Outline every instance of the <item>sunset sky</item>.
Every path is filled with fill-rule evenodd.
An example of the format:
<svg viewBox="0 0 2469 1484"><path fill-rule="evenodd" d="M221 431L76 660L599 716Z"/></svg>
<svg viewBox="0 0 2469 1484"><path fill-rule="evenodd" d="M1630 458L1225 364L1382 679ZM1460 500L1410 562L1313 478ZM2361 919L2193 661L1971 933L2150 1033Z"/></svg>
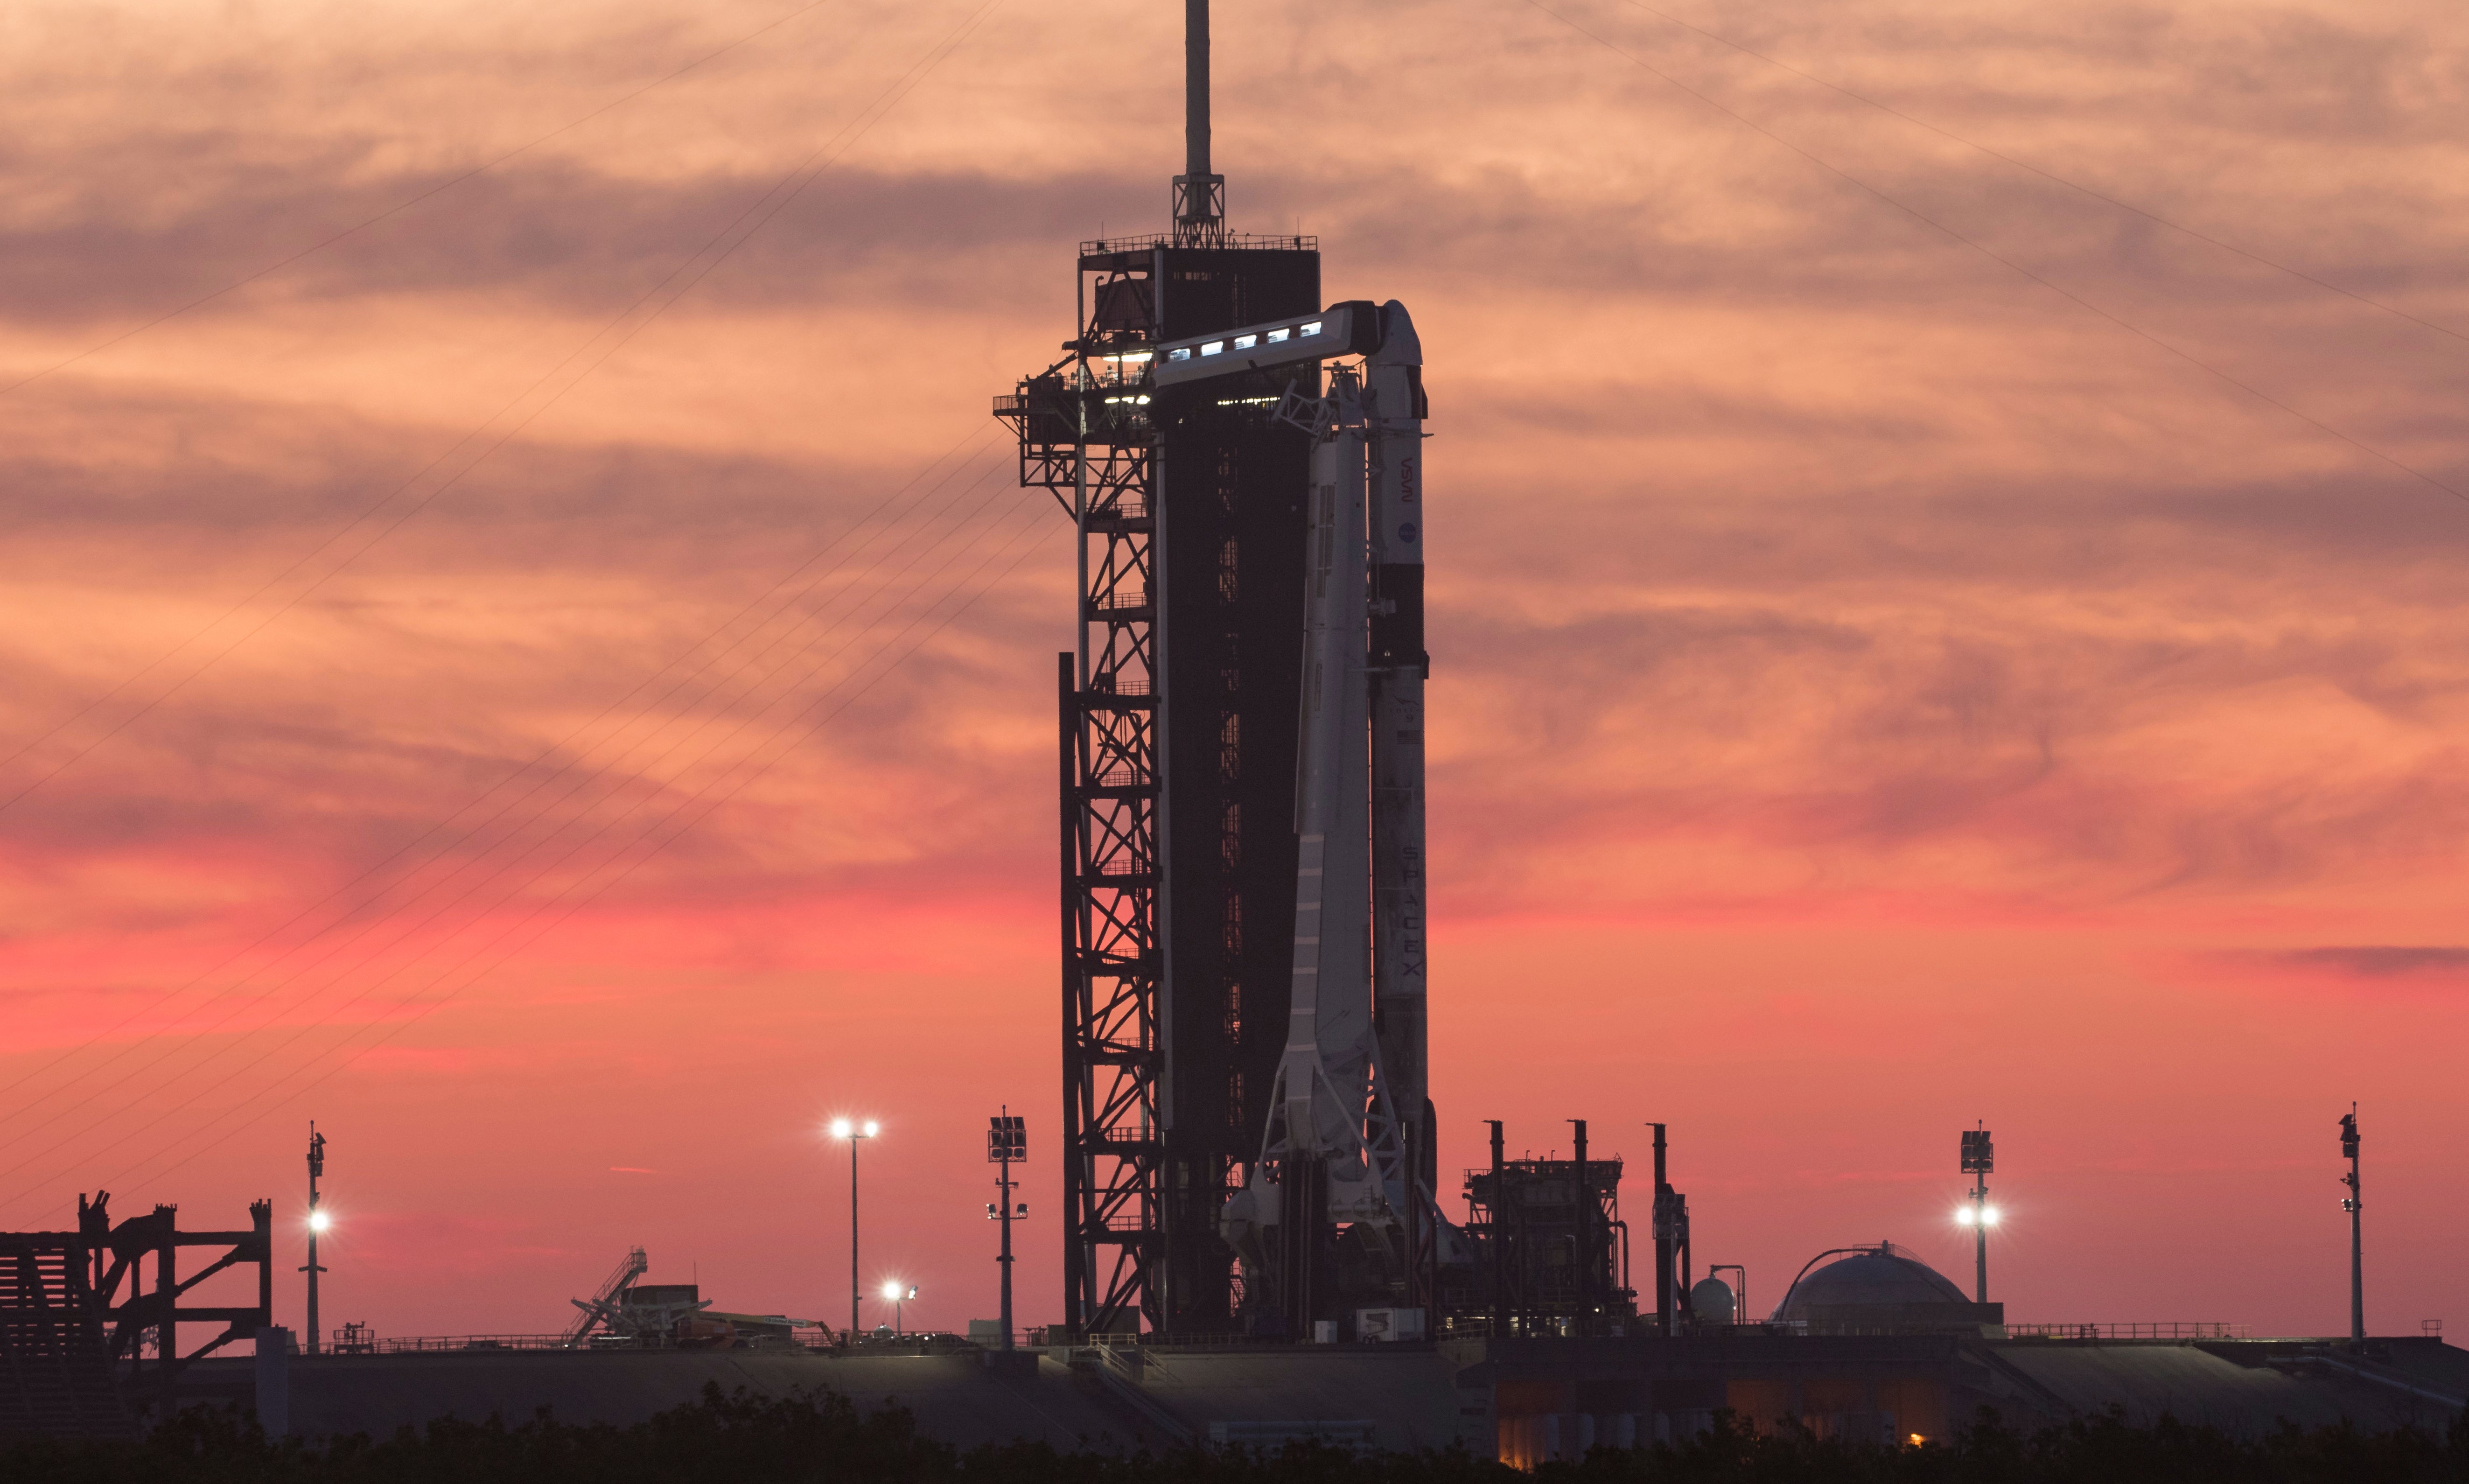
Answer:
<svg viewBox="0 0 2469 1484"><path fill-rule="evenodd" d="M296 1324L307 1121L330 1136L326 1319L413 1334L552 1331L632 1243L725 1308L845 1319L847 1166L826 1121L866 1115L865 1275L919 1284L911 1324L956 1329L996 1311L981 1132L1000 1103L1030 1119L1021 1321L1059 1319L1052 665L1070 639L1070 527L1015 472L987 403L1070 336L1077 239L1162 229L1180 155L1180 5L984 0L28 3L0 11L0 1227L65 1225L81 1189L212 1228L277 1199L281 1320ZM1969 1282L1955 1131L1986 1120L2000 1156L1992 1293L2017 1321L2222 1320L2274 1333L2344 1331L2346 1263L2336 1118L2362 1106L2370 1328L2467 1325L2469 934L2469 12L2430 0L2118 1L2036 10L1980 0L1438 0L1337 4L1218 5L1216 155L1235 229L1320 236L1328 298L1402 299L1422 332L1429 393L1434 1089L1450 1170L1503 1118L1512 1149L1647 1150L1646 1120L1669 1122L1700 1262L1743 1263L1757 1310L1819 1249L1891 1238Z"/></svg>

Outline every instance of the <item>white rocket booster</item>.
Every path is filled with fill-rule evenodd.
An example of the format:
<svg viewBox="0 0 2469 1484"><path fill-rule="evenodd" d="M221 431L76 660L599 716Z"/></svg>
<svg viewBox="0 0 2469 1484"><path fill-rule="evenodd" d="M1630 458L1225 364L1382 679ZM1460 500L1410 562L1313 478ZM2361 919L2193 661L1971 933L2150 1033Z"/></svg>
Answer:
<svg viewBox="0 0 2469 1484"><path fill-rule="evenodd" d="M1350 372L1333 375L1334 426L1314 450L1305 572L1306 617L1299 726L1297 827L1299 857L1288 1044L1281 1058L1277 1100L1288 1146L1308 1153L1335 1153L1359 1141L1360 1089L1369 1086L1376 1047L1368 980L1371 961L1368 899L1369 843L1365 792L1349 737L1359 737L1366 723L1366 690L1357 614L1366 609L1364 428L1358 388Z"/></svg>
<svg viewBox="0 0 2469 1484"><path fill-rule="evenodd" d="M1391 1096L1424 1171L1433 1168L1433 1132L1427 1113L1425 792L1423 688L1428 663L1423 632L1423 554L1422 425L1427 413L1419 339L1404 306L1393 300L1381 307L1382 343L1366 360L1366 427L1370 469L1369 554L1371 573L1368 676L1370 690L1374 994L1383 1067Z"/></svg>
<svg viewBox="0 0 2469 1484"><path fill-rule="evenodd" d="M1462 1258L1454 1229L1440 1213L1429 1179L1408 1165L1431 1163L1426 1077L1421 423L1420 343L1402 305L1350 301L1291 324L1272 323L1160 346L1154 374L1158 386L1350 354L1365 357L1360 368L1339 365L1314 411L1296 812L1299 857L1288 1036L1269 1101L1262 1148L1249 1184L1227 1200L1220 1230L1249 1264L1274 1263L1267 1231L1286 1220L1358 1227L1404 1264L1428 1237L1444 1264ZM1275 1245L1295 1260L1304 1253L1290 1231Z"/></svg>
<svg viewBox="0 0 2469 1484"><path fill-rule="evenodd" d="M1251 1185L1229 1200L1222 1225L1228 1240L1248 1256L1259 1256L1259 1229L1279 1222L1281 1204L1269 1173L1326 1167L1325 1220L1396 1225L1410 1196L1399 1129L1382 1075L1372 996L1370 777L1365 745L1369 699L1365 621L1368 573L1364 409L1356 372L1343 367L1332 373L1327 429L1313 448L1296 821L1299 861L1288 1038L1273 1092L1261 1155Z"/></svg>

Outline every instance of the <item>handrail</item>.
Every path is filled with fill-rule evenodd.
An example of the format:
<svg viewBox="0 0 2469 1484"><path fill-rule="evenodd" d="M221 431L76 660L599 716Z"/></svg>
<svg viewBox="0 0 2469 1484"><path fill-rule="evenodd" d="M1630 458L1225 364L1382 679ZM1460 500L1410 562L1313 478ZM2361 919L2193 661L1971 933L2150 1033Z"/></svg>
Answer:
<svg viewBox="0 0 2469 1484"><path fill-rule="evenodd" d="M2111 1339L2244 1339L2250 1336L2250 1326L2206 1321L2149 1321L2123 1323L2009 1323L2004 1326L2009 1338Z"/></svg>

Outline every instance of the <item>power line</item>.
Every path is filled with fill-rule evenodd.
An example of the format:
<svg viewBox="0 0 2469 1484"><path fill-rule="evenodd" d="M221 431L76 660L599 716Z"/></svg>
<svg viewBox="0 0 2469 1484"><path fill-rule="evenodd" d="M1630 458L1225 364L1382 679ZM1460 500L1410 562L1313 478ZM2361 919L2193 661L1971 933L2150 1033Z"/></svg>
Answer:
<svg viewBox="0 0 2469 1484"><path fill-rule="evenodd" d="M840 133L808 154L796 169L791 172L778 182L764 197L759 198L736 219L707 243L704 248L681 265L679 268L672 271L668 278L663 280L660 285L657 285L653 290L637 300L619 315L618 319L611 322L611 326L605 328L601 334L606 335L608 330L623 323L625 319L660 290L667 287L686 268L693 266L697 259L704 257L715 245L720 245L720 251L711 254L708 261L704 263L683 283L677 286L676 290L656 305L649 313L644 315L629 328L612 343L576 377L568 381L566 384L550 397L549 402L554 402L557 396L561 396L565 390L569 388L585 375L601 363L631 338L685 292L724 262L755 232L768 222L792 199L832 164L852 145L885 116L912 91L934 68L952 54L983 20L1001 0L986 0L986 3L964 18L960 23L935 47L930 49L927 55L911 65L908 72L888 85L865 110L862 110L858 119L853 126L843 126ZM541 406L536 407L496 443L490 449L483 452L479 456L484 458L497 447L501 446L516 431L522 426L538 415L549 404L543 403ZM559 369L571 362L583 349L588 349L593 341L588 339L583 347L569 355L565 362L561 362ZM479 460L476 458L465 465L463 470L457 472L453 477L458 478ZM406 519L411 512L407 512L398 519L386 529L390 530ZM536 823L542 816L536 814L531 821L522 825L518 825L518 830L528 828L530 823ZM533 849L537 848L537 846L525 847L524 851L517 856L515 860L519 861ZM550 838L554 838L555 834L566 826L564 823L552 828ZM497 847L494 846L474 859L474 861L485 859L489 853ZM427 499L432 499L445 486L441 485L439 490L433 491L421 502L426 503ZM296 593L286 605L287 609L292 603L296 603L306 591L302 593ZM605 824L600 831L596 831L590 839L596 839L600 833L604 833L609 826ZM570 858L574 852L571 848L567 853L567 857L562 857L561 862L566 858ZM571 798L577 790L569 789L566 798ZM333 576L333 570L339 569L339 563L337 568L327 572L325 576ZM313 942L316 936L322 936L322 929L320 935L314 935L307 941ZM727 240L732 232L735 232L734 240ZM740 225L744 225L744 231L735 231ZM364 544L360 549L364 551L369 544ZM492 880L496 874L502 874L503 867L499 872L493 873ZM447 879L450 881L454 872L450 872ZM228 653L231 646L226 646L224 653ZM264 625L263 620L257 627L262 629ZM750 223L747 222L750 216L753 219ZM384 532L380 532L378 538L381 538ZM555 376L555 368L549 375ZM757 712L758 719L763 712ZM465 897L472 893L467 891ZM323 581L325 577L320 577L318 581ZM812 640L807 647L812 648ZM734 730L727 735L735 735ZM932 550L932 545L926 549ZM271 615L265 621L270 621ZM519 776L520 770L514 776ZM363 934L355 936L365 936L365 929ZM510 834L506 839L513 839ZM757 633L762 626L758 625ZM123 726L127 724L124 719ZM600 338L596 335L593 339ZM778 610L774 610L775 617ZM535 783L535 791L539 785ZM436 915L432 914L432 921ZM534 383L536 388L540 383ZM743 725L738 730L743 730ZM498 844L503 845L502 839ZM535 875L534 880L540 879ZM982 477L979 482L982 484ZM381 508L384 502L381 501ZM671 687L674 694L675 687ZM452 483L450 478L448 483ZM500 810L500 815L505 811ZM248 636L242 636L243 639ZM190 678L194 678L194 672ZM163 698L157 697L157 701ZM768 707L764 709L768 712ZM396 941L402 941L400 938ZM59 1148L56 1144L55 1148ZM554 869L554 865L550 869Z"/></svg>
<svg viewBox="0 0 2469 1484"><path fill-rule="evenodd" d="M317 1019L298 1028L281 1042L260 1054L244 1065L225 1075L216 1082L193 1095L182 1102L164 1112L136 1130L114 1141L115 1145L153 1127L167 1118L175 1116L201 1099L228 1084L235 1078L297 1042L302 1037L341 1018L344 1013L357 1007L391 981L414 969L422 958L452 941L454 936L462 930L458 929L431 948L424 949L376 981L368 985L342 1005L333 1009ZM563 854L532 873L525 881L518 884L516 889L498 899L497 906L513 900L520 890L546 878L587 849L610 830L622 823L652 800L647 798L627 810L625 814L606 822L589 836L569 846ZM809 710L835 694L865 670L865 665L912 629L924 615L920 614L865 661L862 661L859 666L824 691L822 695L810 702L804 709ZM0 1171L0 1176L13 1174L35 1162L45 1158L75 1142L79 1135L73 1134ZM467 890L454 905L475 893L490 881L502 874L547 842L543 841L527 847L513 861L509 862L481 882ZM674 818L696 800L711 790L714 784L708 782L701 789L697 790L676 804L661 819L654 821L644 834ZM225 1053L211 1053L205 1060L174 1076L188 1076L200 1072ZM741 731L760 721L762 714L768 713L772 707L767 706L763 712L742 723L731 732ZM938 567L934 576L947 569L964 553L956 552ZM869 621L866 629L870 632L891 614L888 612ZM588 868L583 875L586 880L594 872L605 868L605 860L601 865ZM619 847L617 856L621 856L644 836L638 835L635 841ZM948 591L929 603L927 610L928 614L948 595ZM364 966L376 958L374 954L362 958L359 966ZM228 1052L236 1053L244 1042L244 1037L242 1042L235 1042ZM571 890L570 886L561 890L560 894ZM731 770L743 763L731 764ZM534 915L544 909L535 908ZM726 778L726 770L721 777Z"/></svg>
<svg viewBox="0 0 2469 1484"><path fill-rule="evenodd" d="M525 403L595 344L614 334L607 347L425 496L206 661L53 768L0 801L1 814L133 724L260 632L422 510L562 399L724 262L844 154L961 44L1002 0L985 0L836 133L816 149L689 256L524 390L419 471L220 617L138 672L141 677L250 605L401 496ZM12 761L74 722L74 717L12 754ZM711 258L681 284L678 277L708 253ZM77 713L86 715L100 700Z"/></svg>
<svg viewBox="0 0 2469 1484"><path fill-rule="evenodd" d="M2469 504L2468 493L2315 417L2204 360L1928 215L1694 87L1539 0L1524 2L1672 86L1919 222L2217 379L2400 472Z"/></svg>
<svg viewBox="0 0 2469 1484"><path fill-rule="evenodd" d="M632 748L613 759L610 763L576 781L564 796L552 800L529 819L519 823L509 833L466 861L452 868L442 877L429 883L408 900L363 922L357 931L335 944L316 960L297 969L268 988L266 992L258 996L256 1002L244 1001L233 1006L220 1020L196 1032L189 1032L189 1037L166 1049L162 1054L123 1075L112 1082L90 1093L76 1103L57 1111L48 1119L26 1126L6 1141L0 1141L0 1148L12 1146L67 1117L100 1098L158 1066L165 1060L195 1043L196 1037L212 1033L227 1025L253 1003L262 1002L269 995L301 979L339 953L367 939L393 923L416 908L421 902L434 893L450 886L459 877L482 866L492 856L510 845L519 846L513 855L470 886L452 899L439 906L419 921L385 943L380 944L360 959L354 968L364 967L375 960L380 952L405 942L414 933L439 920L454 908L467 901L509 871L514 870L535 852L555 839L557 835L588 817L590 810L604 800L596 800L584 806L583 811L571 817L560 820L551 825L545 838L525 844L520 841L520 835L598 777L614 770L634 752ZM515 894L542 878L579 851L651 800L647 799L639 801L617 819L606 823L584 842L568 850L566 854L515 886L500 901L511 900ZM948 538L938 537L897 569L878 574L873 592L867 598L860 600L856 607L862 607L864 603L880 596L891 588L892 584L903 578ZM772 677L788 668L806 653L855 615L851 614L827 626L804 646L749 687L747 695ZM687 766L694 766L728 741L759 722L779 701L774 700L727 732L700 756L692 760ZM690 731L673 741L658 754L648 761L647 767L656 767L709 726L712 718L707 717ZM41 1158L74 1141L75 1134L68 1139L57 1142L41 1152L0 1171L0 1177L14 1172L32 1160ZM858 640L852 639L799 675L799 681L818 673ZM133 1043L122 1053L150 1042L167 1038L175 1033L173 1030L168 1029ZM964 488L952 503L956 505L959 499L984 484L994 471L990 471ZM792 625L788 633L775 639L763 652L767 654L810 620L802 617ZM329 928L296 945L281 957L286 957L308 948L334 926L340 925L339 921ZM860 631L860 638L890 615L891 610L888 609L866 622L865 629ZM204 1060L173 1075L186 1076L199 1071L219 1054L210 1053ZM970 519L981 514L1004 492L999 490L981 502ZM419 956L417 952L413 958L388 975L389 979L417 963ZM225 994L238 991L246 985L248 975L236 982ZM948 568L957 556L949 558L928 577L928 581ZM78 1084L74 1081L53 1092L52 1096ZM291 1002L294 1007L307 1001L305 995ZM365 990L362 995L356 997L351 1003L356 1004L369 992ZM278 957L268 968L280 963L283 958ZM90 1073L77 1079L81 1081L94 1074ZM690 711L681 721L693 719ZM541 785L536 783L533 790L526 793L535 792ZM224 998L222 993L212 998L218 999ZM948 513L952 505L947 505L944 513ZM360 908L365 908L369 903L362 903ZM313 986L308 993L316 992ZM425 949L418 953L433 951ZM116 1055L111 1060L117 1060L120 1056ZM734 703L723 702L724 706ZM501 808L499 816L506 811ZM910 538L903 538L903 544ZM38 1105L42 1099L36 1099ZM451 939L450 931L448 941ZM345 975L353 970L347 969Z"/></svg>
<svg viewBox="0 0 2469 1484"><path fill-rule="evenodd" d="M394 1023L392 1028L361 1047L350 1059L337 1064L311 1082L285 1096L297 1097L331 1079L369 1052L385 1043L460 996L486 975L623 881L643 865L698 824L712 812L760 777L786 755L787 749L783 748L770 758L758 764L718 797L710 800L695 816L653 844L651 848L568 905L528 937L514 945L445 995L432 1001L414 1014ZM876 671L858 690L804 729L802 736L812 736L871 690L873 686L972 607L998 582L1031 553L1025 549L1003 568L993 578L980 584L960 605L949 613L929 631L921 636L888 664ZM573 891L575 887L568 887L549 902L542 905L463 961L431 982L432 987L473 962L529 923L556 907L559 900ZM191 1149L173 1164L153 1172L150 1178L160 1178L277 1110L282 1104L277 1102L265 1107L255 1117L225 1129L208 1142ZM1043 519L1042 515L1025 522L971 572L970 577L975 578L1005 551L1017 544L1022 536L1034 532ZM267 1089L198 1127L200 1131L254 1103L262 1102L274 1095L274 1089ZM104 1183L118 1183L148 1162L143 1159L104 1178ZM156 1119L155 1123L185 1110L213 1088L193 1096L181 1104ZM922 614L885 645L886 651L923 620L926 614ZM830 698L830 691L808 704L797 715L801 718ZM116 1140L105 1148L115 1148L154 1125L150 1124ZM701 798L699 794L679 805L661 823L674 819L687 806ZM18 1204L35 1193L30 1190L21 1193L7 1203L12 1206ZM585 884L605 866L588 873L577 886ZM939 598L926 610L929 614L943 599ZM944 596L958 591L960 585L956 584ZM789 734L785 728L775 738ZM648 831L635 842L650 838Z"/></svg>
<svg viewBox="0 0 2469 1484"><path fill-rule="evenodd" d="M264 267L124 331L0 388L2 397L265 278L480 175L710 62L832 1L812 1L715 50L486 162L402 200L381 212L302 248Z"/></svg>
<svg viewBox="0 0 2469 1484"><path fill-rule="evenodd" d="M134 1009L112 1026L1 1087L0 1092L11 1092L122 1031L155 1008L190 990L271 941L437 836L465 811L478 805L552 756L568 751L579 739L778 593L854 533L867 528L885 510L967 445L983 439L992 425L983 425L957 441L852 523L793 567L760 594L583 724L459 805L419 836L204 972ZM495 813L445 843L433 860L485 827L575 765L579 756L541 779ZM737 638L678 681L622 725L629 726L664 703L679 689L747 640ZM791 603L842 569L849 559L873 542L871 534L843 558L767 614L751 632L758 634ZM295 952L338 924L331 923L285 953ZM364 909L374 897L348 908L345 916ZM928 489L929 497L952 477L948 475Z"/></svg>

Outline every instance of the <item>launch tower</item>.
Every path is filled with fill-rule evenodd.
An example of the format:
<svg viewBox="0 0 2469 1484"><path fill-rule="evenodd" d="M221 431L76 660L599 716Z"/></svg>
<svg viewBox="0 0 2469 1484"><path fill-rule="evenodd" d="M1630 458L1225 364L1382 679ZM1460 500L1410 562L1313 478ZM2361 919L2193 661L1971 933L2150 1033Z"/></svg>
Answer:
<svg viewBox="0 0 2469 1484"><path fill-rule="evenodd" d="M1297 941L1299 728L1304 690L1305 545L1318 430L1310 418L1279 417L1281 398L1320 399L1323 352L1254 369L1214 361L1204 375L1173 383L1161 376L1160 353L1264 321L1297 325L1321 313L1320 258L1314 239L1244 237L1226 230L1224 179L1210 170L1208 0L1187 0L1187 171L1175 178L1170 232L1080 243L1074 333L1061 358L995 404L1018 432L1022 483L1052 493L1073 521L1077 541L1078 645L1059 658L1065 1307L1073 1334L1212 1335L1285 1325L1292 1304L1270 1304L1220 1229L1222 1211L1255 1178L1289 1034ZM1385 640L1415 651L1413 1014L1414 1038L1411 1122L1420 1124L1420 582L1415 583L1411 637L1393 623Z"/></svg>

